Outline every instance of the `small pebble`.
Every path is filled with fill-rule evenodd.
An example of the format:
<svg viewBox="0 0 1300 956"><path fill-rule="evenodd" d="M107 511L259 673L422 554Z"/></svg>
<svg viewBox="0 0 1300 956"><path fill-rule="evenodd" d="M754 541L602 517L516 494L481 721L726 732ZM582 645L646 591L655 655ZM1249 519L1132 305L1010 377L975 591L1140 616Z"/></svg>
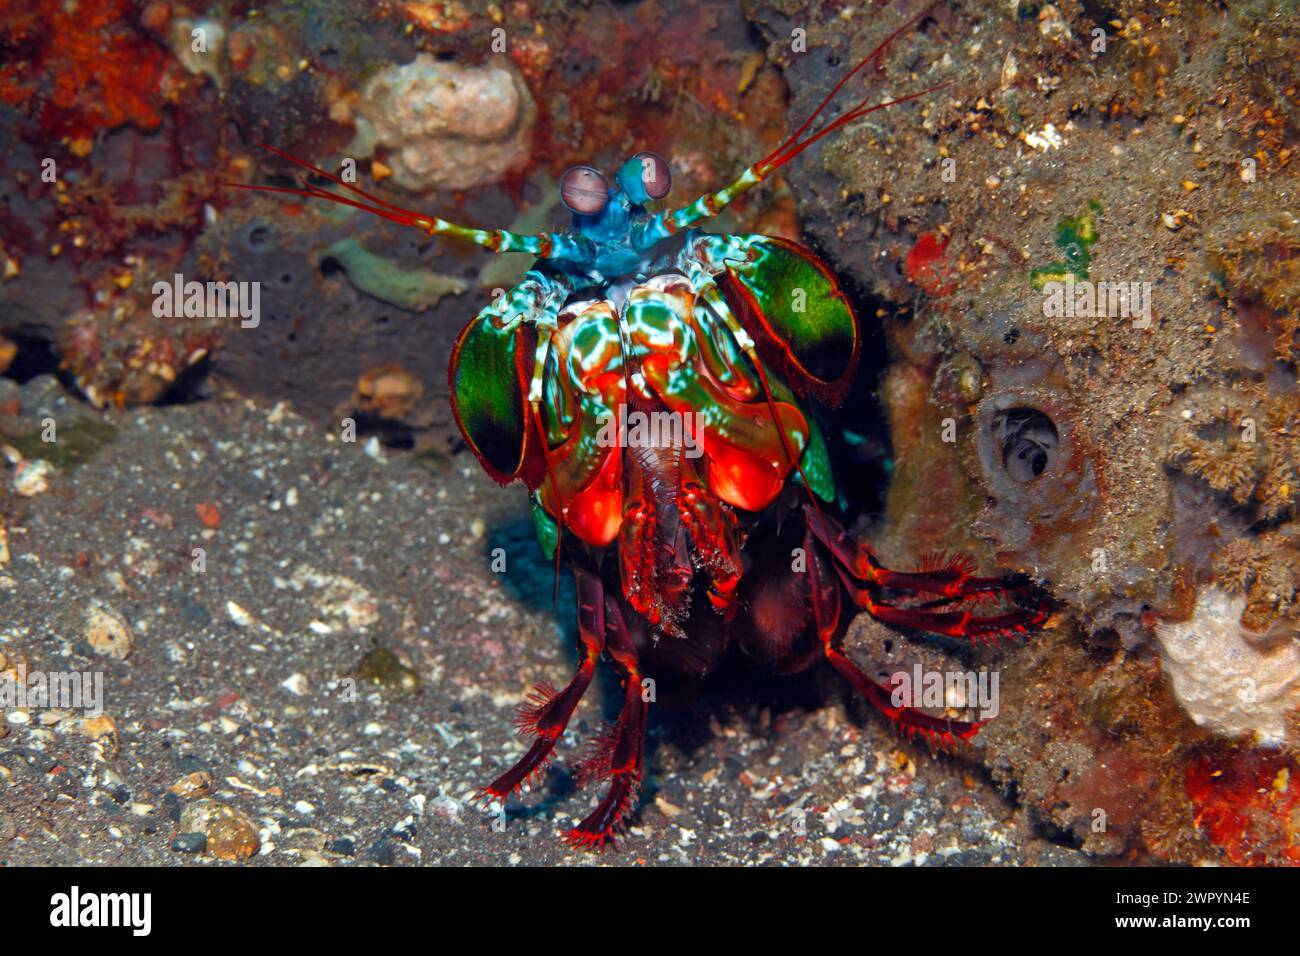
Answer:
<svg viewBox="0 0 1300 956"><path fill-rule="evenodd" d="M390 866L395 863L396 855L394 843L386 840L379 840L368 849L365 857L368 861L383 865Z"/></svg>
<svg viewBox="0 0 1300 956"><path fill-rule="evenodd" d="M109 608L97 607L91 609L87 615L84 636L91 649L97 654L123 660L129 655L131 648L131 638L125 622L118 614Z"/></svg>
<svg viewBox="0 0 1300 956"><path fill-rule="evenodd" d="M418 690L420 685L420 677L413 669L406 667L394 653L382 647L375 647L364 656L359 669L362 680L368 684L392 690L411 692Z"/></svg>
<svg viewBox="0 0 1300 956"><path fill-rule="evenodd" d="M295 673L281 683L281 686L296 696L302 696L306 694L309 687L308 679L302 673Z"/></svg>
<svg viewBox="0 0 1300 956"><path fill-rule="evenodd" d="M236 626L243 627L251 626L254 622L252 615L238 604L233 601L228 601L226 607L227 613L230 619Z"/></svg>
<svg viewBox="0 0 1300 956"><path fill-rule="evenodd" d="M113 736L117 731L117 727L113 717L106 715L101 715L97 717L88 717L81 720L78 725L78 729L84 736L94 739Z"/></svg>
<svg viewBox="0 0 1300 956"><path fill-rule="evenodd" d="M207 836L201 832L187 832L179 835L171 842L171 849L176 852L199 854L205 852L207 848Z"/></svg>
<svg viewBox="0 0 1300 956"><path fill-rule="evenodd" d="M240 809L222 804L214 799L203 799L187 807L181 817L181 830L186 833L202 833L206 838L208 852L219 859L234 861L246 859L256 854L262 846L258 828L251 818Z"/></svg>
<svg viewBox="0 0 1300 956"><path fill-rule="evenodd" d="M192 798L204 796L211 792L212 777L211 773L205 770L199 770L188 774L181 778L170 788L170 792L184 798Z"/></svg>
<svg viewBox="0 0 1300 956"><path fill-rule="evenodd" d="M19 495L25 497L33 497L48 490L50 477L55 473L55 468L50 462L39 459L20 461L15 469L13 480L13 489Z"/></svg>

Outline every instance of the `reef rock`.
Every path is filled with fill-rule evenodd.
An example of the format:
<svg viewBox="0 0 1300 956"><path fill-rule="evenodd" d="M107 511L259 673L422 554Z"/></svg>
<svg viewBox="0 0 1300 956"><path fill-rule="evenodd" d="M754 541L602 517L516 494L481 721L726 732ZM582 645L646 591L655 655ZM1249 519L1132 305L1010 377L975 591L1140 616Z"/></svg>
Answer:
<svg viewBox="0 0 1300 956"><path fill-rule="evenodd" d="M406 65L390 67L373 76L363 90L357 118L357 137L352 149L368 156L379 146L392 150L385 163L391 168L393 182L407 190L466 189L496 181L526 155L537 107L521 76L510 68L494 65L472 66L439 61L425 52Z"/></svg>

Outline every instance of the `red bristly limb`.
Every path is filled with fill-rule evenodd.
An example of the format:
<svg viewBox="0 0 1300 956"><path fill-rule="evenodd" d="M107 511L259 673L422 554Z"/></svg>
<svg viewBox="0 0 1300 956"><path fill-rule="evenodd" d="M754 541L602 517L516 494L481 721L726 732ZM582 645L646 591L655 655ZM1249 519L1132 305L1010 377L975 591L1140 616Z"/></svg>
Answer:
<svg viewBox="0 0 1300 956"><path fill-rule="evenodd" d="M868 589L858 584L837 564L836 571L854 602L874 618L887 624L950 637L967 639L974 643L985 641L995 644L1000 637L1027 634L1042 627L1049 615L1044 608L1021 608L998 615L985 616L975 615L966 610L942 611L899 607L873 599Z"/></svg>
<svg viewBox="0 0 1300 956"><path fill-rule="evenodd" d="M811 532L805 529L805 552L807 556L810 596L815 624L825 657L837 671L874 707L891 720L910 737L919 733L933 745L944 747L955 747L958 740L967 741L977 734L982 724L936 717L909 706L894 704L890 690L867 676L841 649L839 633L841 608L837 583L825 567Z"/></svg>
<svg viewBox="0 0 1300 956"><path fill-rule="evenodd" d="M642 696L639 673L628 677L622 714L607 743L603 744L594 759L601 761L599 766L584 766L582 780L609 779L608 790L595 809L565 836L566 842L581 848L594 849L613 844L627 814L635 804L642 774L643 745L648 707Z"/></svg>
<svg viewBox="0 0 1300 956"><path fill-rule="evenodd" d="M526 697L527 703L520 705L516 713L514 724L519 734L529 736L550 736L544 720L561 692L551 683L544 681L536 684Z"/></svg>
<svg viewBox="0 0 1300 956"><path fill-rule="evenodd" d="M613 772L613 755L620 731L617 725L606 724L596 735L586 749L585 755L574 773L575 785L580 788L609 779Z"/></svg>
<svg viewBox="0 0 1300 956"><path fill-rule="evenodd" d="M954 600L972 596L974 591L1006 590L1006 582L999 578L976 578L971 575L975 569L974 558L960 553L947 557L941 553L923 558L917 570L909 572L894 571L882 566L869 547L856 541L835 523L819 512L810 517L809 524L815 535L830 551L836 562L858 581L907 592L930 594Z"/></svg>
<svg viewBox="0 0 1300 956"><path fill-rule="evenodd" d="M537 738L524 757L481 791L483 799L504 799L543 769L548 758L589 686L596 666L605 644L604 590L598 575L575 568L578 596L578 616L579 632L583 647L583 656L570 683L561 691L546 683L539 684L529 695L530 704L522 706L515 722L522 732L532 734Z"/></svg>
<svg viewBox="0 0 1300 956"><path fill-rule="evenodd" d="M634 806L643 771L644 742L648 713L648 703L644 698L635 648L616 600L610 596L606 608L606 641L610 656L623 674L625 695L622 711L612 734L606 740L598 740L594 753L579 775L581 780L606 779L610 781L609 789L593 811L566 835L565 839L571 845L585 849L596 849L613 844L627 814Z"/></svg>
<svg viewBox="0 0 1300 956"><path fill-rule="evenodd" d="M876 567L876 582L882 586L907 592L938 595L937 599L916 605L909 605L913 609L929 609L935 607L973 605L990 602L1019 593L1027 587L1015 584L1014 579L1006 577L977 577L974 573L977 567L974 557L963 553L936 552L923 558L914 572L895 572L880 566Z"/></svg>
<svg viewBox="0 0 1300 956"><path fill-rule="evenodd" d="M972 556L963 552L949 552L941 550L923 555L918 562L915 571L919 573L940 571L944 572L957 571L966 577L972 576L977 567L975 560Z"/></svg>
<svg viewBox="0 0 1300 956"><path fill-rule="evenodd" d="M970 640L996 642L999 637L1028 633L1041 627L1050 615L1040 602L998 615L980 616L965 610L937 610L932 607L899 607L873 597L871 587L882 587L915 593L939 595L943 600L934 606L971 598L1008 597L1014 599L1026 594L1027 586L1016 578L972 578L959 565L943 570L916 572L895 572L882 567L868 548L856 542L830 518L819 512L805 515L809 532L829 550L835 570L854 602L878 620L892 625Z"/></svg>
<svg viewBox="0 0 1300 956"><path fill-rule="evenodd" d="M834 668L880 712L894 721L908 737L920 735L933 745L943 748L955 748L958 742L967 742L978 734L985 722L970 722L937 717L906 706L895 706L892 702L892 691L864 674L858 666L838 649L831 647L825 654Z"/></svg>

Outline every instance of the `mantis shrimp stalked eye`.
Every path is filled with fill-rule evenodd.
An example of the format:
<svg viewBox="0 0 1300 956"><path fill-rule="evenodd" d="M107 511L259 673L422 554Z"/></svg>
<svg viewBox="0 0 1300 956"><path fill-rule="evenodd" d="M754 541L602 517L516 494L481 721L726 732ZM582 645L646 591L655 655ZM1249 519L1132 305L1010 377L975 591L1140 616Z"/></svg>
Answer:
<svg viewBox="0 0 1300 956"><path fill-rule="evenodd" d="M643 203L649 200L661 200L670 192L672 180L671 171L668 161L654 152L642 151L631 158L619 171L618 178L620 188L633 202Z"/></svg>
<svg viewBox="0 0 1300 956"><path fill-rule="evenodd" d="M580 215L593 216L599 214L608 202L608 184L602 175L596 170L587 166L577 166L569 169L561 179L561 198L565 206L572 212Z"/></svg>
<svg viewBox="0 0 1300 956"><path fill-rule="evenodd" d="M673 181L668 160L644 150L627 159L609 180L592 166L573 166L562 175L559 195L573 216L569 230L535 235L471 228L399 207L304 162L293 160L348 191L346 196L317 186L249 188L337 201L424 231L539 257L520 283L484 308L463 330L450 360L451 403L465 440L493 479L526 485L542 550L558 563L566 555L577 584L580 660L566 687L538 686L517 722L534 739L526 755L485 789L488 797L504 800L544 767L605 656L625 685L622 714L578 772L580 781L606 781L606 795L568 837L579 846L609 843L634 804L643 769L643 743L651 701L642 682L675 677L698 681L735 646L786 674L825 660L902 729L944 745L971 738L980 726L904 706L843 653L844 598L888 624L976 641L1032 631L1047 614L1022 578L975 577L972 562L962 558L928 562L911 572L890 571L825 512L839 499L831 459L815 407L841 403L854 379L861 348L857 315L832 273L807 247L783 238L708 233L696 228L822 138L871 112L934 92L930 88L876 104L865 98L818 128L814 124L851 78L878 61L891 41L926 15L903 24L843 78L789 139L726 186L675 208L647 208L667 198ZM1000 597L1015 605L999 613L976 613L976 606ZM780 602L757 600L755 581L783 596Z"/></svg>

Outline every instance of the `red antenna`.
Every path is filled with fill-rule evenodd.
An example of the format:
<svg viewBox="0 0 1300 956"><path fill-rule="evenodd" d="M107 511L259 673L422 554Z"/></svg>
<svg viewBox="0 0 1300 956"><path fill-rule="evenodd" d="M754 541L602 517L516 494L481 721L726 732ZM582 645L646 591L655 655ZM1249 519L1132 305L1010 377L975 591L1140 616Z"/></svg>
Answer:
<svg viewBox="0 0 1300 956"><path fill-rule="evenodd" d="M770 154L756 164L756 169L764 176L788 162L826 135L873 112L918 98L946 87L947 82L884 102L869 105L870 95L863 98L851 109L803 139L804 135L850 80L868 65L878 61L885 51L894 40L930 15L932 7L928 7L900 26L846 74L839 81L801 126Z"/></svg>

